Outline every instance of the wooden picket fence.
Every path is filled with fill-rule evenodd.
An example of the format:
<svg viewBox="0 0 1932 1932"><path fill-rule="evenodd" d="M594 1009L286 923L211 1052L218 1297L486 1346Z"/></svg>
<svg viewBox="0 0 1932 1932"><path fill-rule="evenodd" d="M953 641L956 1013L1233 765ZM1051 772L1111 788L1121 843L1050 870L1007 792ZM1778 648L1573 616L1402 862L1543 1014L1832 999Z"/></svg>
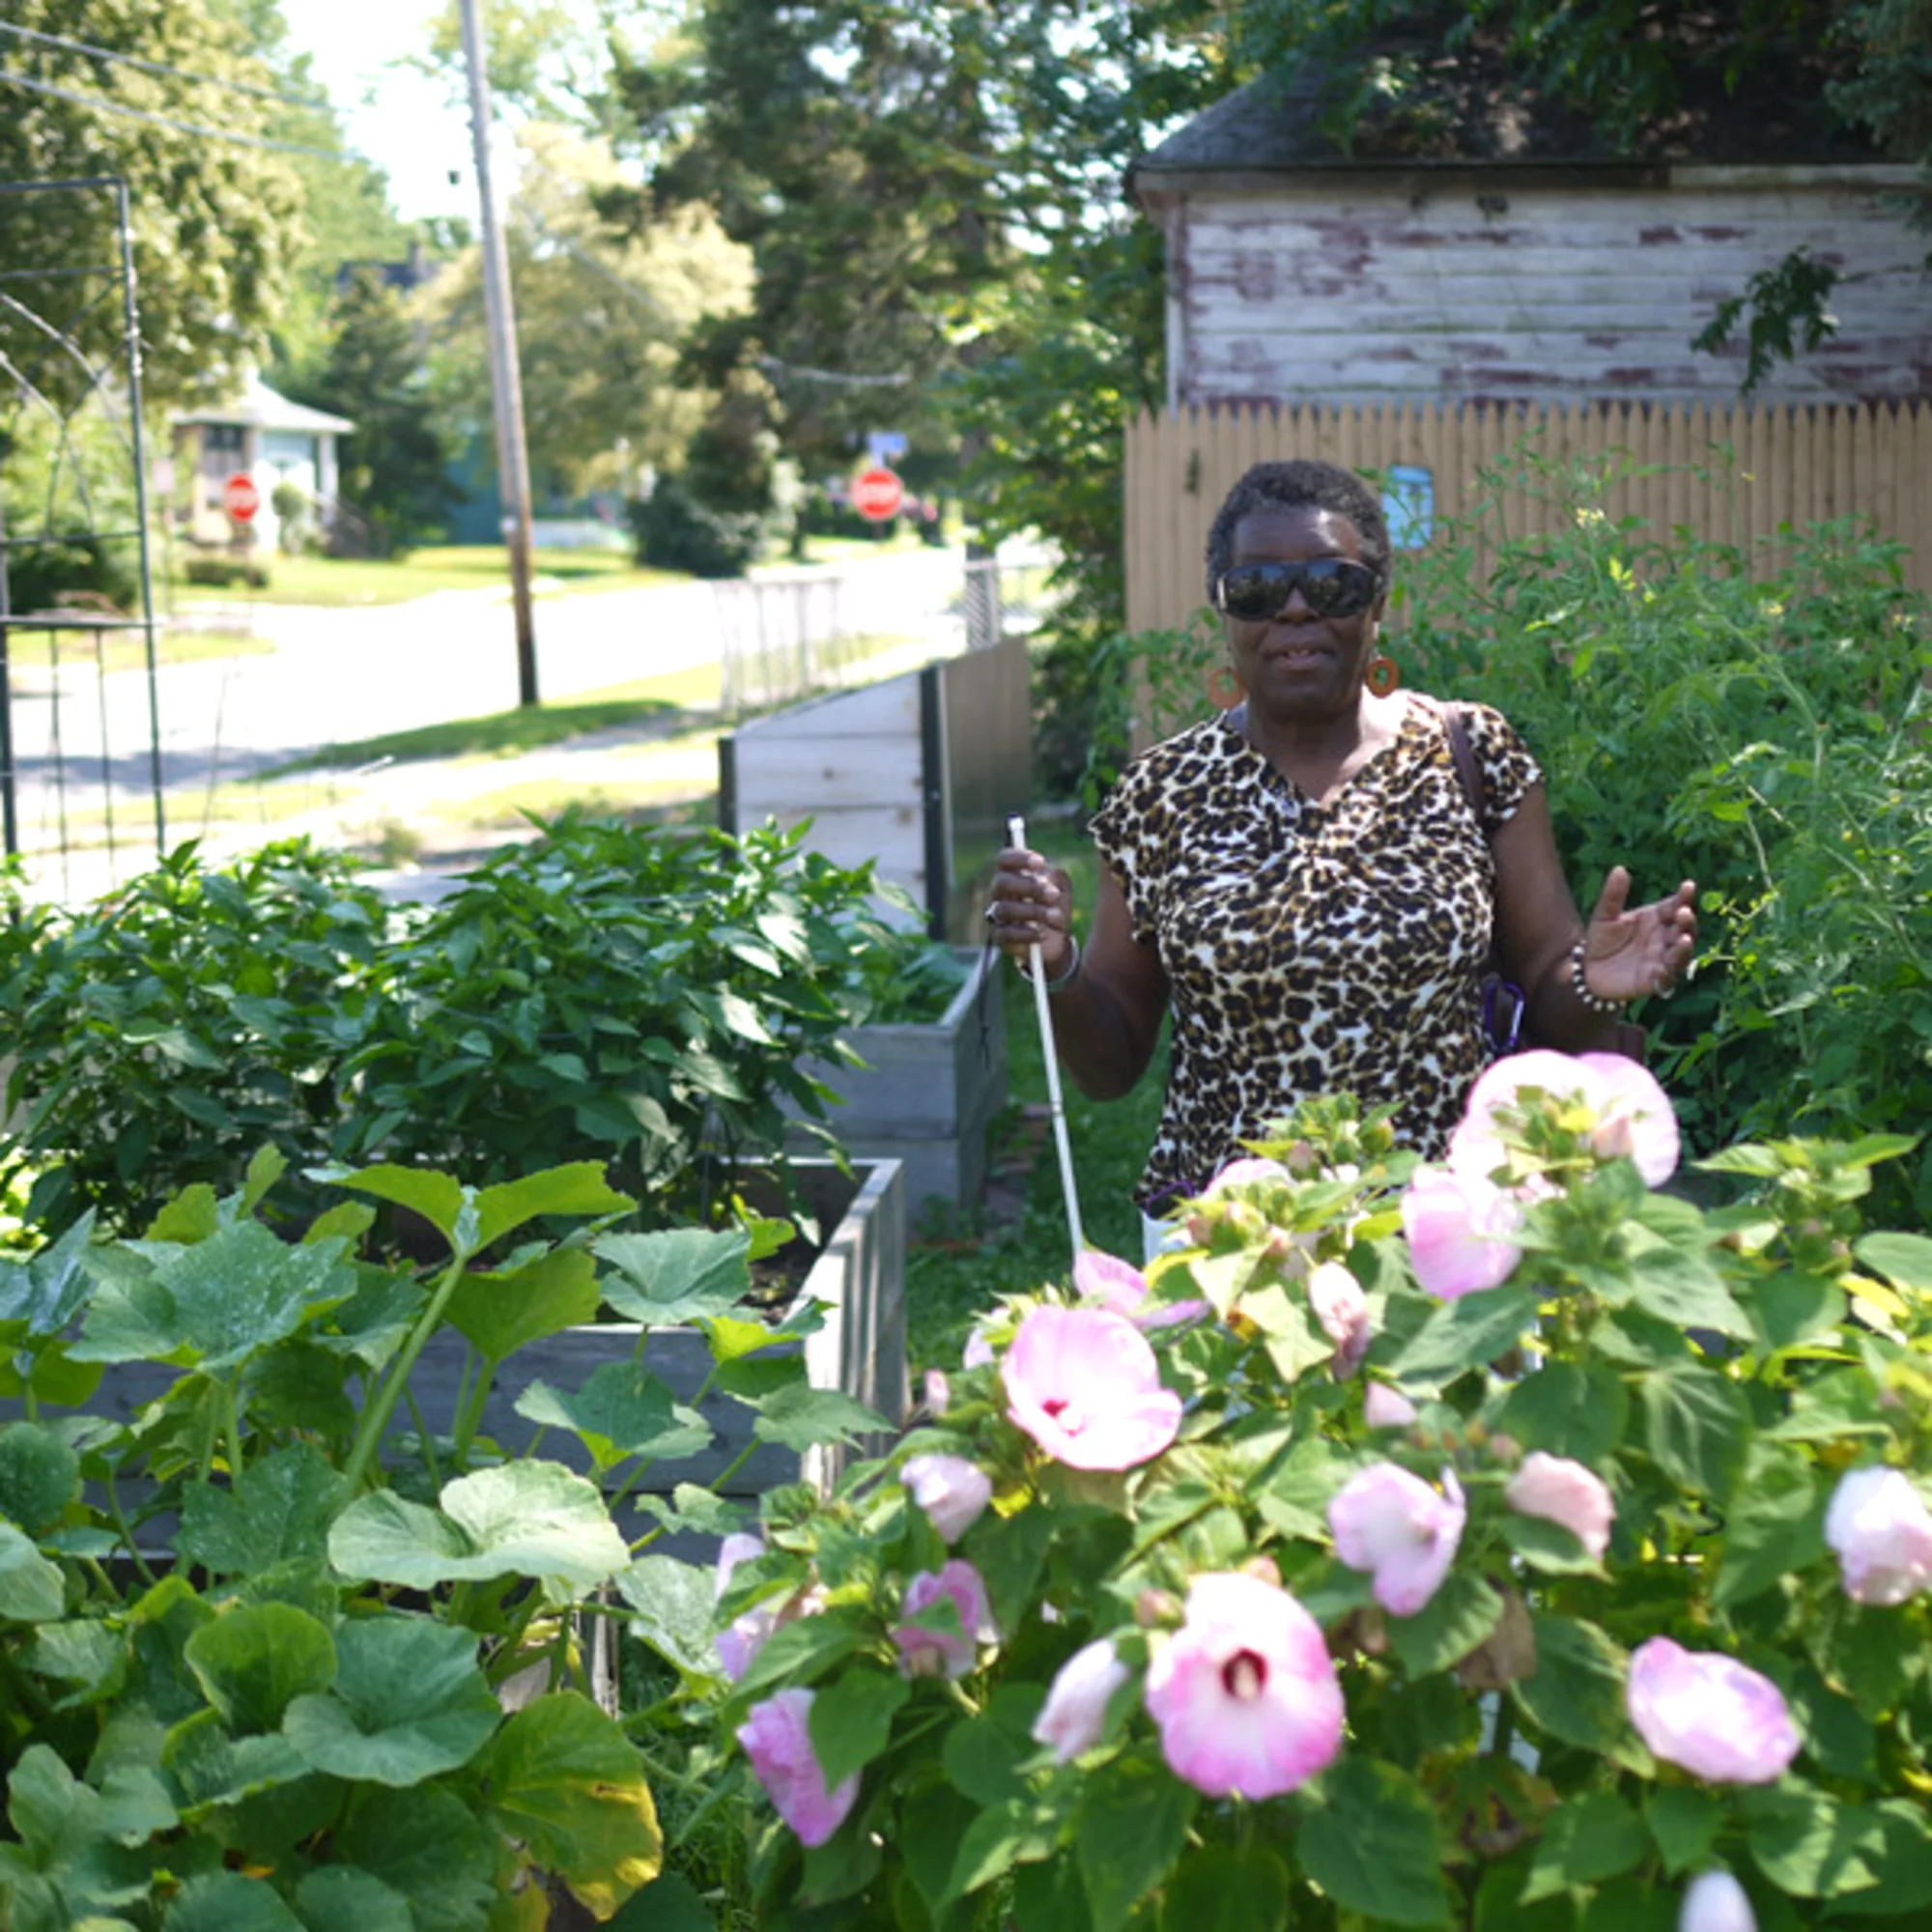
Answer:
<svg viewBox="0 0 1932 1932"><path fill-rule="evenodd" d="M1513 480L1501 496L1503 528L1510 534L1537 534L1569 513L1548 482L1515 454L1524 442L1543 461L1614 455L1618 474L1602 507L1615 520L1635 515L1660 534L1682 526L1706 539L1754 546L1785 526L1866 515L1879 534L1907 545L1906 578L1918 590L1932 595L1932 404L1899 406L1726 407L1627 404L1596 406L1422 405L1229 408L1200 407L1141 414L1126 427L1125 529L1128 624L1133 629L1182 627L1205 604L1203 551L1210 520L1234 481L1254 462L1300 456L1383 473L1398 466L1428 472L1435 523L1466 516L1480 498L1479 471L1507 463Z"/></svg>

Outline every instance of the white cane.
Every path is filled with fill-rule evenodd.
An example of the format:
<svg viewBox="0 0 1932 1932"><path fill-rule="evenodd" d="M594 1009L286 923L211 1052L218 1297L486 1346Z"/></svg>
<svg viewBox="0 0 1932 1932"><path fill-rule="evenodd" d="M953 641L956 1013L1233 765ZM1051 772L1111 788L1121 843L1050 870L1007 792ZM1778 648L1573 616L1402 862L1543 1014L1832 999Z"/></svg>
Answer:
<svg viewBox="0 0 1932 1932"><path fill-rule="evenodd" d="M1034 941L1029 947L1030 971L1037 1021L1043 1049L1051 1117L1059 1159L1067 1222L1073 1256L1076 1263L1086 1246L1080 1219L1076 1188L1058 1067L1058 1060L1039 942ZM1008 819L1009 845L1016 849L1026 849L1024 818L1015 814Z"/></svg>

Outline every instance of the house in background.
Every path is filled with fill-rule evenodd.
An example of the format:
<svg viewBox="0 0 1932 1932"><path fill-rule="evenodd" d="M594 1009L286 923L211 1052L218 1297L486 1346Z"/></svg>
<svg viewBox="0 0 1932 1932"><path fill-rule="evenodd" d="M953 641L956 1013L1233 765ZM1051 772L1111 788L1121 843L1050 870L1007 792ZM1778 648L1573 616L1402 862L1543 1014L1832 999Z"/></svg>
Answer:
<svg viewBox="0 0 1932 1932"><path fill-rule="evenodd" d="M1906 547L1907 581L1932 591L1932 282L1899 195L1921 178L1824 123L1821 88L1780 84L1697 101L1617 156L1579 118L1435 50L1427 57L1424 98L1366 113L1345 149L1335 138L1320 73L1252 81L1179 128L1135 167L1130 187L1166 238L1167 408L1130 420L1125 436L1126 619L1132 631L1189 625L1203 610L1202 543L1215 505L1249 463L1299 454L1380 473L1398 545L1426 543L1439 520L1466 516L1481 494L1480 473L1524 435L1548 457L1630 456L1638 468L1612 488L1611 511L1724 541L1768 542L1782 526L1861 514ZM1794 361L1776 361L1746 403L1744 335L1717 354L1691 347L1722 303L1799 249L1836 272L1834 335ZM1531 488L1504 490L1512 528L1535 530L1551 512Z"/></svg>
<svg viewBox="0 0 1932 1932"><path fill-rule="evenodd" d="M313 507L314 526L326 532L337 508L338 440L355 427L351 420L291 401L251 374L236 401L181 412L172 419L176 517L183 535L191 543L226 547L238 534L222 504L222 487L235 473L247 473L260 491L260 507L253 521L255 542L264 549L277 548L283 532L272 500L276 485L287 482L298 487Z"/></svg>
<svg viewBox="0 0 1932 1932"><path fill-rule="evenodd" d="M1734 402L1745 352L1698 353L1690 346L1722 300L1800 247L1839 273L1829 303L1840 326L1821 349L1774 367L1753 399L1767 403L1876 403L1932 397L1932 283L1921 270L1926 246L1891 201L1919 176L1832 130L1782 88L1708 104L1647 135L1633 157L1609 155L1577 117L1440 63L1448 77L1427 115L1365 121L1346 153L1325 128L1321 75L1255 80L1187 123L1135 167L1131 189L1166 236L1169 405L1459 402Z"/></svg>

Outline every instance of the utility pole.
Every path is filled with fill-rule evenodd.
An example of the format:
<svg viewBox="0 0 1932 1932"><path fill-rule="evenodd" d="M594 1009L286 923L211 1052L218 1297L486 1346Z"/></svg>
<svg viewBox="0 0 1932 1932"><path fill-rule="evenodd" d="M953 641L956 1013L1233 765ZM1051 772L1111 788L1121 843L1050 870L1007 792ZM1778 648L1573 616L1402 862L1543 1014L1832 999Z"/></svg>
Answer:
<svg viewBox="0 0 1932 1932"><path fill-rule="evenodd" d="M526 708L539 702L530 580L532 543L530 491L514 311L506 247L497 213L490 166L490 104L479 0L459 0L472 123L472 140L480 206L484 290L504 534L509 550L518 655L519 703Z"/></svg>

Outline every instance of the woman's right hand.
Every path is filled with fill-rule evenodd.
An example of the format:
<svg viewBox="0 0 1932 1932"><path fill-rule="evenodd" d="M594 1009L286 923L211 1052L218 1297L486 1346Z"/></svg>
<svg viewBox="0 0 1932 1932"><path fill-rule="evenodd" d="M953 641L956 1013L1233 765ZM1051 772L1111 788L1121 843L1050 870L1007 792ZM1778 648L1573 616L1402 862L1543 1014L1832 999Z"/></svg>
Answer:
<svg viewBox="0 0 1932 1932"><path fill-rule="evenodd" d="M1021 848L1007 848L998 857L986 916L989 940L1018 963L1028 963L1030 947L1037 943L1040 947L1042 970L1049 980L1057 977L1072 957L1071 928L1073 896L1069 875L1063 869L1052 866L1038 853Z"/></svg>

